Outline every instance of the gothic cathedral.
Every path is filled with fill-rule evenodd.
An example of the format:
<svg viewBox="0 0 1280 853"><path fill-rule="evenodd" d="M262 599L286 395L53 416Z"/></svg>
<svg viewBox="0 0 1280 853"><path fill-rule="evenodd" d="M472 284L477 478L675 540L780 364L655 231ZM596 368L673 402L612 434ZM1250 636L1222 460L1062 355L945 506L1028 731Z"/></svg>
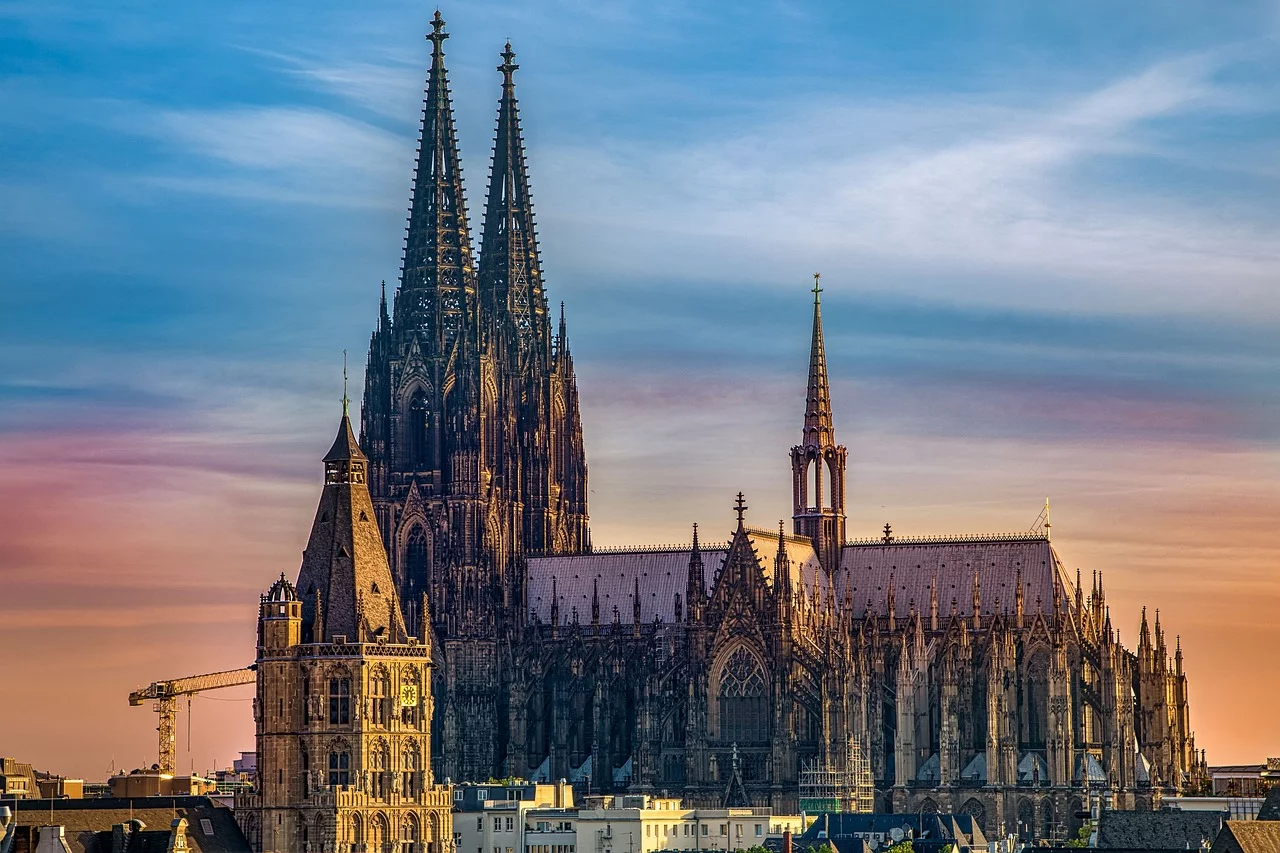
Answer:
<svg viewBox="0 0 1280 853"><path fill-rule="evenodd" d="M588 527L586 458L563 305L554 335L543 280L513 79L517 67L509 44L501 55L501 94L478 264L473 253L444 57L445 27L437 11L401 279L390 310L384 293L366 367L359 448L344 424L326 463L326 489L296 587L282 580L262 599L258 704L262 849L281 849L289 838L352 841L411 837L425 848L448 838L448 804L431 779L568 778L582 790L666 792L694 806L763 805L794 812L805 767L837 765L858 749L870 760L878 810L966 812L991 831L1061 839L1090 790L1107 789L1118 806L1146 806L1198 784L1205 767L1191 734L1180 643L1171 652L1157 614L1153 632L1144 614L1136 653L1118 643L1100 573L1088 590L1068 573L1050 542L1050 525L1018 535L846 538L846 448L836 441L817 284L801 441L790 450L794 504L791 530L752 527L741 494L729 542L701 543L696 525L688 548L592 549Z"/></svg>

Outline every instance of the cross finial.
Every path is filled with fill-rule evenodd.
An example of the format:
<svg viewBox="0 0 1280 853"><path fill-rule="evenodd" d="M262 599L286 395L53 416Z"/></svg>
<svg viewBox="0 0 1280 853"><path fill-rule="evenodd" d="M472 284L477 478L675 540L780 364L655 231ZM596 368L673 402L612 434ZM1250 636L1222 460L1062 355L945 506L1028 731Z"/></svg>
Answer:
<svg viewBox="0 0 1280 853"><path fill-rule="evenodd" d="M735 503L735 510L737 514L738 523L740 527L744 524L744 516L745 512L749 507L746 506L743 492L740 491L737 496Z"/></svg>
<svg viewBox="0 0 1280 853"><path fill-rule="evenodd" d="M348 385L347 350L343 349L343 394L342 401L344 418L348 415L349 408Z"/></svg>
<svg viewBox="0 0 1280 853"><path fill-rule="evenodd" d="M513 72L519 68L519 65L514 63L515 54L512 48L510 41L507 41L504 50L500 55L504 61L497 69L504 74L504 84L511 85Z"/></svg>
<svg viewBox="0 0 1280 853"><path fill-rule="evenodd" d="M893 542L894 538L892 532L891 523L886 522L884 526L883 542L887 544Z"/></svg>
<svg viewBox="0 0 1280 853"><path fill-rule="evenodd" d="M823 290L820 286L821 273L816 272L813 274L814 282L814 286L811 292L813 292L815 297L815 303L819 302L819 295Z"/></svg>
<svg viewBox="0 0 1280 853"><path fill-rule="evenodd" d="M433 42L434 51L442 51L442 47L443 41L449 37L444 31L445 23L438 8L433 15L432 24L433 31L425 36L426 40Z"/></svg>

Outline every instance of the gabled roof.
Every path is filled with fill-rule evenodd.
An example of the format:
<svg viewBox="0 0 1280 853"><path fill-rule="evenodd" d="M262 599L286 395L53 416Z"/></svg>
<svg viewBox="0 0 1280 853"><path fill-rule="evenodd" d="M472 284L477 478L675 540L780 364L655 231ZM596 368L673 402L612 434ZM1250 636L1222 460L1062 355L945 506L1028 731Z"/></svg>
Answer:
<svg viewBox="0 0 1280 853"><path fill-rule="evenodd" d="M14 808L16 825L35 826L53 823L65 827L65 839L72 853L110 853L112 826L139 820L146 826L137 840L144 844L137 849L146 850L162 836L166 845L175 818L187 819L186 836L193 853L248 853L251 848L238 826L230 809L216 805L208 797L146 797L142 798L67 799L20 801Z"/></svg>
<svg viewBox="0 0 1280 853"><path fill-rule="evenodd" d="M1229 850L1234 853L1237 847L1243 853L1280 853L1280 821L1268 820L1247 820L1241 821L1234 820L1226 822L1225 826L1214 842L1213 851ZM1232 839L1236 844L1230 844Z"/></svg>

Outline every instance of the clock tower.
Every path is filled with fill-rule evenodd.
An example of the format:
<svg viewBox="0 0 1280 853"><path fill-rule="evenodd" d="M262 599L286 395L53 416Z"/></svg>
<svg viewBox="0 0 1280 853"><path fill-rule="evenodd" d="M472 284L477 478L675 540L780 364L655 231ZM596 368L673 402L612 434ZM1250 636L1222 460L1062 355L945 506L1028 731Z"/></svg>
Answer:
<svg viewBox="0 0 1280 853"><path fill-rule="evenodd" d="M255 850L265 853L333 853L350 850L447 853L452 849L451 797L448 787L434 784L431 771L431 641L408 635L366 482L367 463L344 412L335 441L324 459L324 486L296 584L282 575L260 599L257 651L257 693L254 703L258 760L258 788L237 804L237 818Z"/></svg>

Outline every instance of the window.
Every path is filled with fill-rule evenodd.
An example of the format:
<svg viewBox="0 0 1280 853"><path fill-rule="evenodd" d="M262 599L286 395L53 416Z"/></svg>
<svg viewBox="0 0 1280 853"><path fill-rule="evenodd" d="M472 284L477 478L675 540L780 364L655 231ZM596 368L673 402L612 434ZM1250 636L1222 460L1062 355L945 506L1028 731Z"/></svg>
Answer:
<svg viewBox="0 0 1280 853"><path fill-rule="evenodd" d="M703 836L709 836L709 827L706 825L702 825L701 828Z"/></svg>
<svg viewBox="0 0 1280 853"><path fill-rule="evenodd" d="M493 817L493 831L498 832L502 830L500 817Z"/></svg>
<svg viewBox="0 0 1280 853"><path fill-rule="evenodd" d="M302 699L301 706L303 714L303 723L306 724L310 722L309 709L310 711L310 680L308 675L304 675L302 681Z"/></svg>
<svg viewBox="0 0 1280 853"><path fill-rule="evenodd" d="M483 832L483 817L478 815L477 820L477 832Z"/></svg>
<svg viewBox="0 0 1280 853"><path fill-rule="evenodd" d="M740 647L732 654L722 670L719 690L720 730L720 740L725 742L752 743L767 741L769 724L767 692L762 667L745 648Z"/></svg>
<svg viewBox="0 0 1280 853"><path fill-rule="evenodd" d="M416 797L417 787L418 754L415 748L411 748L405 751L402 761L403 773L403 790L406 797ZM455 799L457 799L460 792L455 791Z"/></svg>
<svg viewBox="0 0 1280 853"><path fill-rule="evenodd" d="M505 831L510 832L514 830L513 822L513 818L509 816L505 818Z"/></svg>
<svg viewBox="0 0 1280 853"><path fill-rule="evenodd" d="M348 725L350 721L350 680L346 678L331 678L329 682L329 724L334 725Z"/></svg>
<svg viewBox="0 0 1280 853"><path fill-rule="evenodd" d="M722 836L728 836L727 828L727 824L721 824L719 830L719 834Z"/></svg>
<svg viewBox="0 0 1280 853"><path fill-rule="evenodd" d="M370 678L369 686L371 701L372 720L374 724L384 728L388 727L389 711L389 701L388 697L389 679L385 671L376 671Z"/></svg>
<svg viewBox="0 0 1280 853"><path fill-rule="evenodd" d="M405 423L407 456L412 470L419 471L433 470L434 466L432 439L432 419L423 393L420 389L414 395L409 404Z"/></svg>
<svg viewBox="0 0 1280 853"><path fill-rule="evenodd" d="M755 835L757 838L762 837L763 831L761 824L755 824Z"/></svg>
<svg viewBox="0 0 1280 853"><path fill-rule="evenodd" d="M345 786L350 784L350 774L349 770L350 758L349 753L342 751L334 751L329 754L329 772L328 785L333 786Z"/></svg>

